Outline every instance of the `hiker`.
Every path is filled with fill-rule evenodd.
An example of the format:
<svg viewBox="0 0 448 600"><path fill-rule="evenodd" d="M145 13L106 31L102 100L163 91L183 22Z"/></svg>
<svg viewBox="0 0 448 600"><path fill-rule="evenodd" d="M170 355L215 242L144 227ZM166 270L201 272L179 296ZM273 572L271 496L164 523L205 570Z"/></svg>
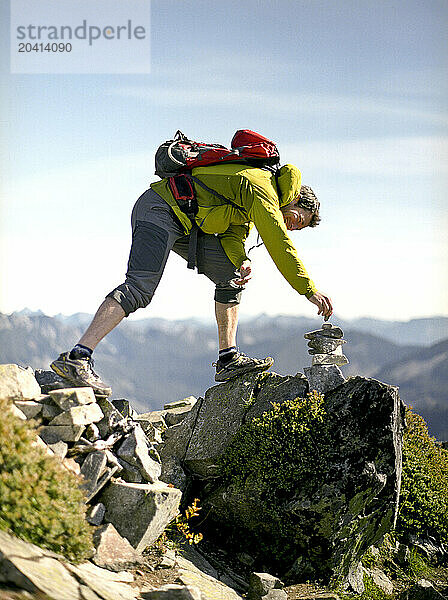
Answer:
<svg viewBox="0 0 448 600"><path fill-rule="evenodd" d="M252 276L251 263L245 251L244 242L254 224L277 268L296 291L318 307L318 314L328 319L333 310L331 300L317 290L300 260L287 232L315 226L319 224L319 203L310 187L301 185L301 172L294 165L284 165L275 174L269 170L241 164L229 163L195 168L191 171L198 209L192 221L176 202L168 177L152 183L137 201L132 212L132 225L133 237L125 281L109 293L99 308L87 330L71 351L62 353L50 366L56 373L76 385L91 386L97 394L109 395L112 391L93 370L92 352L100 341L126 317L133 312L148 305L162 276L168 256L171 250L191 262L191 240L193 233L197 234L193 259L199 273L206 275L215 285L215 312L218 330L219 352L216 368L215 380L221 382L248 371L265 371L273 365L272 357L262 359L252 358L239 351L236 344L239 305L243 288ZM185 290L179 290L179 302Z"/></svg>

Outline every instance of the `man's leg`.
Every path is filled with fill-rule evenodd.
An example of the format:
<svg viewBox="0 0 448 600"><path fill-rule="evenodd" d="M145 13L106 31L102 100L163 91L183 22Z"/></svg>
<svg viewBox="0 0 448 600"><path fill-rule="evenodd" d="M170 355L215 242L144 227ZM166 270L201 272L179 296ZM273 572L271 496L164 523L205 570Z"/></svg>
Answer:
<svg viewBox="0 0 448 600"><path fill-rule="evenodd" d="M239 308L239 304L225 304L215 301L215 313L218 331L219 350L224 350L236 346L236 337L238 322Z"/></svg>
<svg viewBox="0 0 448 600"><path fill-rule="evenodd" d="M119 324L125 316L125 311L116 300L107 296L98 309L90 325L79 341L78 344L88 348L93 351L101 340Z"/></svg>
<svg viewBox="0 0 448 600"><path fill-rule="evenodd" d="M269 357L262 359L251 358L240 352L236 346L236 338L240 300L243 287L235 286L231 281L240 275L225 253L220 241L215 235L199 234L198 241L197 260L198 272L207 276L215 285L215 312L218 330L219 350L218 360L215 364L216 368L215 381L225 381L240 374L252 371L263 371L269 369L273 363L273 359ZM174 251L187 260L188 253L188 243L184 240L178 240L173 247Z"/></svg>
<svg viewBox="0 0 448 600"><path fill-rule="evenodd" d="M123 318L140 308L147 306L150 302L162 276L168 256L174 244L179 237L186 237L167 204L156 194L149 189L136 203L132 216L133 239L125 282L110 292L97 311L90 325L79 341L71 351L62 353L50 366L58 374L68 380L74 385L90 386L98 393L109 395L112 391L101 380L93 370L91 356L93 351L101 340L121 322Z"/></svg>

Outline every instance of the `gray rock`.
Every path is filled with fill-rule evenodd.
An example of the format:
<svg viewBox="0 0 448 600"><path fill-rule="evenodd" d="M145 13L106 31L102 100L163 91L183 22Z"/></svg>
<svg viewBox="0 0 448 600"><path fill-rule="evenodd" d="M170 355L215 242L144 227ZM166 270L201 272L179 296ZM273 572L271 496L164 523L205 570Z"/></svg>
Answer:
<svg viewBox="0 0 448 600"><path fill-rule="evenodd" d="M137 426L131 433L127 435L117 451L117 456L121 458L133 466L137 467L144 479L152 483L156 481L161 473L161 463L154 459L160 457L149 450L145 435L141 427Z"/></svg>
<svg viewBox="0 0 448 600"><path fill-rule="evenodd" d="M181 568L188 571L192 570L208 576L218 580L219 574L216 568L212 566L208 560L192 545L185 545L181 552L176 558L177 565Z"/></svg>
<svg viewBox="0 0 448 600"><path fill-rule="evenodd" d="M172 584L167 584L155 590L142 593L142 598L145 600L204 600L204 598L201 594L200 590L196 586Z"/></svg>
<svg viewBox="0 0 448 600"><path fill-rule="evenodd" d="M167 458L175 457L177 459L181 461L183 460L194 428L201 403L199 401L192 410L188 414L186 418L182 422L167 429L162 433L163 442L157 447L163 464Z"/></svg>
<svg viewBox="0 0 448 600"><path fill-rule="evenodd" d="M60 458L63 459L66 457L68 449L68 444L63 441L59 441L53 444L49 444L48 446L53 452L56 455Z"/></svg>
<svg viewBox="0 0 448 600"><path fill-rule="evenodd" d="M97 402L101 409L103 413L104 417L100 421L96 422L96 424L99 430L101 438L105 439L108 436L113 433L116 427L124 418L123 416L114 406L107 398L97 398Z"/></svg>
<svg viewBox="0 0 448 600"><path fill-rule="evenodd" d="M302 373L298 373L294 376L283 376L273 372L264 376L261 380L262 384L256 392L256 396L249 407L245 416L246 423L256 417L260 416L266 412L272 410L272 403L281 403L292 400L298 397L305 397L309 390L307 380Z"/></svg>
<svg viewBox="0 0 448 600"><path fill-rule="evenodd" d="M86 519L90 524L98 526L102 524L105 514L105 506L101 502L90 507L86 515Z"/></svg>
<svg viewBox="0 0 448 600"><path fill-rule="evenodd" d="M85 433L85 437L88 441L93 442L99 439L100 439L100 434L99 429L95 423L90 423L86 428Z"/></svg>
<svg viewBox="0 0 448 600"><path fill-rule="evenodd" d="M93 390L89 387L75 388L71 388L54 390L49 392L49 394L55 404L60 407L64 412L72 408L91 404L95 402L95 396Z"/></svg>
<svg viewBox="0 0 448 600"><path fill-rule="evenodd" d="M164 409L169 410L182 407L188 407L188 405L191 409L197 401L196 397L192 396L189 396L185 398L184 399L168 403L164 405Z"/></svg>
<svg viewBox="0 0 448 600"><path fill-rule="evenodd" d="M49 598L56 598L60 600L79 600L79 584L66 569L62 563L54 558L54 554L45 551L32 544L27 543L0 530L0 581L14 584L19 588L34 594L47 594Z"/></svg>
<svg viewBox="0 0 448 600"><path fill-rule="evenodd" d="M305 367L304 371L309 383L309 390L315 390L320 393L326 394L345 382L345 379L341 371L337 365L315 365L311 367Z"/></svg>
<svg viewBox="0 0 448 600"><path fill-rule="evenodd" d="M174 407L166 411L165 419L167 426L171 426L181 422L187 415L191 410L192 407L189 405L184 406Z"/></svg>
<svg viewBox="0 0 448 600"><path fill-rule="evenodd" d="M42 405L42 417L47 420L51 420L55 417L63 412L59 407L52 403L47 403Z"/></svg>
<svg viewBox="0 0 448 600"><path fill-rule="evenodd" d="M400 543L398 546L397 552L395 557L396 563L397 561L399 565L404 566L408 564L409 564L410 555L410 551L409 547L404 544Z"/></svg>
<svg viewBox="0 0 448 600"><path fill-rule="evenodd" d="M203 477L212 477L220 475L217 460L230 444L233 437L242 425L246 412L251 404L259 375L250 373L245 379L235 378L227 383L211 387L206 393L194 423L194 427L184 459L185 465L194 473ZM187 419L179 425L186 423L187 430L190 424ZM200 404L198 402L194 408ZM163 460L163 450L161 455Z"/></svg>
<svg viewBox="0 0 448 600"><path fill-rule="evenodd" d="M36 369L34 373L35 377L41 388L42 393L47 394L52 390L68 388L72 388L73 384L64 379L52 371Z"/></svg>
<svg viewBox="0 0 448 600"><path fill-rule="evenodd" d="M24 413L27 419L35 419L42 416L42 412L43 406L41 403L34 401L29 400L27 401L23 400L21 401L15 401L16 406Z"/></svg>
<svg viewBox="0 0 448 600"><path fill-rule="evenodd" d="M88 454L81 466L81 474L85 480L81 487L86 491L87 496L89 496L95 488L100 477L105 472L107 461L106 453L102 451L96 451Z"/></svg>
<svg viewBox="0 0 448 600"><path fill-rule="evenodd" d="M164 553L161 561L158 565L158 568L172 568L175 566L176 562L176 555L175 551L171 549L167 549Z"/></svg>
<svg viewBox="0 0 448 600"><path fill-rule="evenodd" d="M163 460L161 474L159 478L165 483L170 484L184 492L187 487L187 476L185 472L180 463L179 459L173 456L166 456Z"/></svg>
<svg viewBox="0 0 448 600"><path fill-rule="evenodd" d="M211 576L207 575L197 568L190 562L178 556L179 570L178 580L183 584L196 587L200 590L202 600L207 600L217 598L220 600L240 600L241 596L226 584Z"/></svg>
<svg viewBox="0 0 448 600"><path fill-rule="evenodd" d="M106 507L105 519L113 524L119 533L128 540L137 551L142 551L156 540L168 524L177 515L182 492L161 482L150 484L136 484L119 481L112 481L102 493L99 499Z"/></svg>
<svg viewBox="0 0 448 600"><path fill-rule="evenodd" d="M141 414L136 416L134 420L143 421L147 421L151 423L156 427L160 429L166 429L166 424L164 419L166 412L165 410L161 410L157 411L153 411L146 413Z"/></svg>
<svg viewBox="0 0 448 600"><path fill-rule="evenodd" d="M20 419L21 420L27 420L27 418L25 414L12 402L10 402L8 406L9 411L16 417Z"/></svg>
<svg viewBox="0 0 448 600"><path fill-rule="evenodd" d="M122 580L131 581L127 577L123 577L124 573L115 573L97 566L89 562L78 565L74 565L70 563L66 563L66 567L77 579L80 583L84 583L89 589L98 595L101 600L135 600L139 599L138 591L125 583L121 583Z"/></svg>
<svg viewBox="0 0 448 600"><path fill-rule="evenodd" d="M155 426L151 421L142 419L135 419L140 425L149 441L154 442L158 444L162 442L162 432L160 428Z"/></svg>
<svg viewBox="0 0 448 600"><path fill-rule="evenodd" d="M300 581L307 580L311 579L314 573L313 565L309 559L302 556L300 556L295 559L286 575L287 578L293 581Z"/></svg>
<svg viewBox="0 0 448 600"><path fill-rule="evenodd" d="M33 400L41 395L41 390L39 385L34 376L34 373L31 367L24 368L16 364L0 364L0 398L11 400Z"/></svg>
<svg viewBox="0 0 448 600"><path fill-rule="evenodd" d="M133 419L137 416L136 411L131 406L129 401L125 399L114 399L110 401L114 407L120 412L123 417L129 417Z"/></svg>
<svg viewBox="0 0 448 600"><path fill-rule="evenodd" d="M236 556L239 562L249 567L253 566L254 562L255 564L255 559L250 555L244 552L239 552Z"/></svg>
<svg viewBox="0 0 448 600"><path fill-rule="evenodd" d="M383 591L386 595L392 595L394 590L393 584L389 577L379 568L375 568L371 569L366 569L367 574L371 577L375 585Z"/></svg>
<svg viewBox="0 0 448 600"><path fill-rule="evenodd" d="M434 587L431 582L422 579L408 589L404 591L400 594L400 600L446 600L446 596L438 592Z"/></svg>
<svg viewBox="0 0 448 600"><path fill-rule="evenodd" d="M133 577L125 577L121 574L116 574L96 566L89 562L78 565L69 564L63 558L52 552L44 550L32 544L23 541L0 530L0 581L13 584L19 588L39 597L57 600L119 600L137 600L138 592L125 583L119 580L132 581Z"/></svg>
<svg viewBox="0 0 448 600"><path fill-rule="evenodd" d="M111 479L120 468L117 466L111 466L106 468L104 472L97 481L95 485L89 488L87 495L86 502L90 502L105 486Z"/></svg>
<svg viewBox="0 0 448 600"><path fill-rule="evenodd" d="M314 354L312 358L312 366L319 365L332 365L343 366L349 362L347 358L343 354L336 352L329 354Z"/></svg>
<svg viewBox="0 0 448 600"><path fill-rule="evenodd" d="M348 569L347 582L353 591L358 594L362 594L365 589L363 576L364 572L361 562L356 563L352 563Z"/></svg>
<svg viewBox="0 0 448 600"><path fill-rule="evenodd" d="M249 582L249 587L247 596L248 600L260 600L268 594L272 590L282 590L284 584L278 578L267 573L257 573L255 572L250 575Z"/></svg>
<svg viewBox="0 0 448 600"><path fill-rule="evenodd" d="M311 348L309 352L313 357L312 362L312 366L317 365L337 365L341 366L348 363L348 359L343 355L342 348L342 344L347 342L342 340L343 332L339 327L334 327L329 322L323 325L322 329L311 332L305 334L304 337L309 340L308 345Z"/></svg>
<svg viewBox="0 0 448 600"><path fill-rule="evenodd" d="M120 536L113 525L109 523L98 528L94 534L93 539L96 550L93 561L97 566L114 571L119 571L139 565L144 562L142 555L135 550L127 540Z"/></svg>
<svg viewBox="0 0 448 600"><path fill-rule="evenodd" d="M94 403L81 406L76 406L67 410L66 410L52 419L49 424L50 426L61 425L80 425L85 426L99 421L103 418L103 414L98 404Z"/></svg>
<svg viewBox="0 0 448 600"><path fill-rule="evenodd" d="M347 341L340 339L328 338L319 336L312 339L307 344L310 349L308 354L321 353L330 353L335 351L338 347Z"/></svg>
<svg viewBox="0 0 448 600"><path fill-rule="evenodd" d="M144 481L139 469L135 466L132 465L126 461L120 458L118 458L119 463L122 469L120 476L124 481L132 483L143 483Z"/></svg>
<svg viewBox="0 0 448 600"><path fill-rule="evenodd" d="M342 328L336 327L329 323L325 323L321 329L310 332L304 334L304 338L310 340L315 339L319 337L330 338L334 338L338 339L343 338L343 333Z"/></svg>
<svg viewBox="0 0 448 600"><path fill-rule="evenodd" d="M432 538L422 538L415 535L410 535L410 545L414 546L422 553L426 556L426 558L432 561L437 561L437 559L442 558L447 554L444 548L437 541Z"/></svg>
<svg viewBox="0 0 448 600"><path fill-rule="evenodd" d="M263 600L285 600L289 599L287 594L284 590L278 589L273 589L268 592L263 598Z"/></svg>
<svg viewBox="0 0 448 600"><path fill-rule="evenodd" d="M48 444L53 444L59 441L71 442L75 442L79 440L84 430L84 425L47 425L49 426L44 426L39 429L39 436Z"/></svg>

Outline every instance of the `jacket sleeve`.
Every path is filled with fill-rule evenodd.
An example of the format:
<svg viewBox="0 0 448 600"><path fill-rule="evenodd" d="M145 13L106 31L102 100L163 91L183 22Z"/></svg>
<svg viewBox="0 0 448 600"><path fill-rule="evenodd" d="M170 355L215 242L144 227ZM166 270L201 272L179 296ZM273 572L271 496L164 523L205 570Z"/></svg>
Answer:
<svg viewBox="0 0 448 600"><path fill-rule="evenodd" d="M249 233L250 227L242 225L231 224L225 232L218 235L219 238L226 254L233 264L239 269L244 261L248 259L245 249L244 243Z"/></svg>
<svg viewBox="0 0 448 600"><path fill-rule="evenodd" d="M279 207L278 199L272 189L272 193L264 186L259 186L253 183L246 191L253 197L247 199L250 206L248 213L251 220L255 225L271 257L279 270L291 286L300 294L304 295L308 298L318 291L307 273L287 232L282 213Z"/></svg>

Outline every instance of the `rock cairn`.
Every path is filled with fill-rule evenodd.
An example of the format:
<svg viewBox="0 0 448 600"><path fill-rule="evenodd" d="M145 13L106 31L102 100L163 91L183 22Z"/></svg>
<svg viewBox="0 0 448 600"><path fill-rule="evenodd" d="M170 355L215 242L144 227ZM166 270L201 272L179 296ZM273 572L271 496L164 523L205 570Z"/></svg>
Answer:
<svg viewBox="0 0 448 600"><path fill-rule="evenodd" d="M315 390L321 393L325 393L344 383L345 379L339 367L344 365L349 362L342 350L342 345L347 342L343 338L343 332L341 328L333 326L331 323L324 323L321 329L310 332L304 334L304 338L308 340L309 354L312 355L312 365L304 369L305 374L309 382L310 388Z"/></svg>

